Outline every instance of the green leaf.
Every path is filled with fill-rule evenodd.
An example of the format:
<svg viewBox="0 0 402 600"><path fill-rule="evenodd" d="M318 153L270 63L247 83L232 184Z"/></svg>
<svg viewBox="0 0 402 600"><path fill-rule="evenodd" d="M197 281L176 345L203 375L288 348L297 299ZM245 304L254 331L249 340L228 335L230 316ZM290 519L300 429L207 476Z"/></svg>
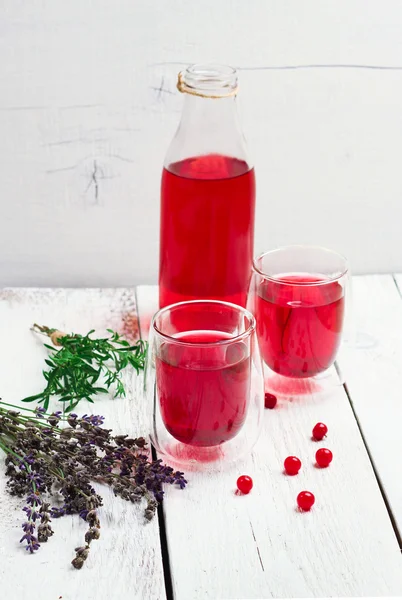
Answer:
<svg viewBox="0 0 402 600"><path fill-rule="evenodd" d="M32 402L36 400L38 400L43 397L43 391L42 393L27 397L22 400L22 402Z"/></svg>
<svg viewBox="0 0 402 600"><path fill-rule="evenodd" d="M44 347L48 349L52 352L57 352L57 349L55 347L48 344L44 344Z"/></svg>
<svg viewBox="0 0 402 600"><path fill-rule="evenodd" d="M63 396L58 400L61 402L68 402L74 397L70 395L68 396Z"/></svg>

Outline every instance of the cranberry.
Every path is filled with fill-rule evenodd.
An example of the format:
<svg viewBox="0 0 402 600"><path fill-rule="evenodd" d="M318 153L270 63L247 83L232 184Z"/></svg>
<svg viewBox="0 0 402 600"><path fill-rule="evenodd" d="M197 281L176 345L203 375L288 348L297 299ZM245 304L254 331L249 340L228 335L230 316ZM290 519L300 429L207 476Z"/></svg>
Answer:
<svg viewBox="0 0 402 600"><path fill-rule="evenodd" d="M315 454L317 465L323 468L324 468L328 467L331 462L332 462L333 456L332 452L328 449L324 448L320 448L316 453L316 456Z"/></svg>
<svg viewBox="0 0 402 600"><path fill-rule="evenodd" d="M328 431L328 427L323 423L317 423L314 427L312 433L314 439L318 441L321 441L326 435Z"/></svg>
<svg viewBox="0 0 402 600"><path fill-rule="evenodd" d="M248 494L251 490L253 486L253 482L252 478L246 475L241 475L237 480L237 489L244 494Z"/></svg>
<svg viewBox="0 0 402 600"><path fill-rule="evenodd" d="M273 409L276 405L277 404L277 400L276 396L270 393L266 392L265 395L265 408L269 409Z"/></svg>
<svg viewBox="0 0 402 600"><path fill-rule="evenodd" d="M297 499L297 503L300 509L304 511L308 511L311 509L315 502L315 498L313 494L311 492L307 491L303 491L298 494Z"/></svg>
<svg viewBox="0 0 402 600"><path fill-rule="evenodd" d="M301 463L300 459L295 456L290 456L285 459L284 463L284 467L287 474L293 476L293 475L297 475L301 467Z"/></svg>

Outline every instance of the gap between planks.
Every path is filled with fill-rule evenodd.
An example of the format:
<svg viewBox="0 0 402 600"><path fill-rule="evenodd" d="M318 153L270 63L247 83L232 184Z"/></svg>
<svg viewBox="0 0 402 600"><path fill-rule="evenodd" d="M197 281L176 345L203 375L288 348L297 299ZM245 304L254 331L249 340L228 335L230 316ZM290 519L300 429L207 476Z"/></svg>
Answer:
<svg viewBox="0 0 402 600"><path fill-rule="evenodd" d="M164 508L163 504L158 504L157 513L159 529L159 535L161 550L162 561L166 596L166 600L174 600L172 579L168 546L167 541ZM153 445L151 445L152 459L157 460L157 454ZM138 327L139 337L142 338L141 321L138 316ZM135 288L135 293L136 305L138 308L138 303L137 288Z"/></svg>
<svg viewBox="0 0 402 600"><path fill-rule="evenodd" d="M402 299L398 288L402 283L402 275L374 275L370 276L355 276L352 281L355 328L355 343L343 345L338 360L346 381L352 407L355 413L378 479L400 546L402 534L402 480L397 475L397 460L402 454L402 439L400 433L402 419L401 380L402 348Z"/></svg>

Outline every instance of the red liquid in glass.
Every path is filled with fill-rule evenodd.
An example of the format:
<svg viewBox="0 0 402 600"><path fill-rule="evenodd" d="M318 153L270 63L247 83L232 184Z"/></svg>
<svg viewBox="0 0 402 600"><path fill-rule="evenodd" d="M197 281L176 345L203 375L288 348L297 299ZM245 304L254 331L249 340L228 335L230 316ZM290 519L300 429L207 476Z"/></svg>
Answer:
<svg viewBox="0 0 402 600"><path fill-rule="evenodd" d="M250 356L245 342L238 342L230 344L197 346L188 346L166 342L162 345L156 363L156 373L162 419L168 431L180 442L200 447L215 446L227 441L234 437L242 427L246 417L250 388ZM230 334L214 331L193 331L176 335L178 340L195 343L215 342L230 339Z"/></svg>
<svg viewBox="0 0 402 600"><path fill-rule="evenodd" d="M334 361L340 343L344 312L344 294L342 286L337 282L326 281L326 276L302 274L278 275L277 282L265 280L257 290L256 305L257 330L262 356L267 365L275 372L285 376L299 378L315 376L330 367ZM299 285L303 283L321 283L321 285Z"/></svg>
<svg viewBox="0 0 402 600"><path fill-rule="evenodd" d="M222 300L245 306L250 278L253 250L255 197L255 172L243 161L234 158L212 154L177 161L163 170L161 193L161 214L159 283L160 307L181 301L197 299L213 299Z"/></svg>

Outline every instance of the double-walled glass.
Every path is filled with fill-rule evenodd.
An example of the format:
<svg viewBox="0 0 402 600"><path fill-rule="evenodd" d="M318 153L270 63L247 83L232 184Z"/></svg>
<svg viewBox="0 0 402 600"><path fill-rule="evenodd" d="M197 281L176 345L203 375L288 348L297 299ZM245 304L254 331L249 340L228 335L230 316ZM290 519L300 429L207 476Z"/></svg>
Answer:
<svg viewBox="0 0 402 600"><path fill-rule="evenodd" d="M344 257L328 249L310 246L289 246L264 253L254 261L250 300L250 307L256 318L258 336L262 357L266 365L277 374L293 378L308 378L324 373L334 363L340 344L344 326L345 306L345 296L348 280L348 265Z"/></svg>
<svg viewBox="0 0 402 600"><path fill-rule="evenodd" d="M258 438L264 401L264 386L261 360L256 335L256 326L254 316L245 309L230 303L208 300L197 300L172 305L160 310L154 317L151 326L145 379L146 393L151 419L151 440L159 453L179 462L190 463L209 463L213 461L232 461L249 452Z"/></svg>

